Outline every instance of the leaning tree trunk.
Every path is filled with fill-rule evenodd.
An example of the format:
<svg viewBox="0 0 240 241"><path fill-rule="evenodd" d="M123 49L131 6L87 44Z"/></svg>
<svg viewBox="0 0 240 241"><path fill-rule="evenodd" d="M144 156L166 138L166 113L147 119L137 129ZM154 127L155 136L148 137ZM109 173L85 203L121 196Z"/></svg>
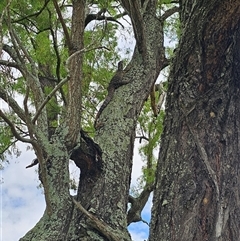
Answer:
<svg viewBox="0 0 240 241"><path fill-rule="evenodd" d="M79 211L79 207L75 207L73 213L73 217L68 234L67 240L123 240L131 240L130 236L127 229L127 208L132 166L133 147L135 136L135 130L137 118L146 99L161 69L165 66L165 62L163 42L163 21L161 22L155 17L156 5L156 1L149 1L148 5L145 9L138 4L133 6L126 1L121 2L131 16L132 21L135 31L135 35L137 43L131 62L127 65L123 72L122 81L127 84L115 90L113 98L99 117L100 127L97 131L95 139L102 150L102 161L103 159L102 171L90 173L88 172L81 173L80 182L76 199L81 206L96 218L94 222L86 212ZM144 32L136 32L140 26Z"/></svg>
<svg viewBox="0 0 240 241"><path fill-rule="evenodd" d="M240 214L239 189L240 185L239 172L240 145L239 141L240 133L240 36L240 1L221 0L194 1L197 3L186 0L181 5L182 36L170 76L166 110L165 128L163 133L157 175L156 189L154 195L150 236L150 241L158 240L192 240L196 241L211 240L239 240L240 234Z"/></svg>

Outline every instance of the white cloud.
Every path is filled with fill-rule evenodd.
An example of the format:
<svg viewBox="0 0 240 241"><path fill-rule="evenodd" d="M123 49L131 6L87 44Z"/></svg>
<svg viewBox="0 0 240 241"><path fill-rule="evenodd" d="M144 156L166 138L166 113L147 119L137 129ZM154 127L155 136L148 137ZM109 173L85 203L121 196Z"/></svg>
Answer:
<svg viewBox="0 0 240 241"><path fill-rule="evenodd" d="M44 197L42 194L42 190L36 188L39 184L37 175L34 169L35 168L29 169L24 168L31 162L35 155L31 151L26 152L25 146L21 145L21 149L25 151L22 154L19 158L15 159L15 164L13 160L9 160L10 162L1 173L3 182L1 185L1 234L1 240L8 241L19 240L20 236L21 237L34 226L41 217L44 211L45 206Z"/></svg>
<svg viewBox="0 0 240 241"><path fill-rule="evenodd" d="M131 236L133 241L140 241L147 240L149 231L149 229L148 225L142 222L137 222L139 223L134 223L130 224L128 229L129 229Z"/></svg>

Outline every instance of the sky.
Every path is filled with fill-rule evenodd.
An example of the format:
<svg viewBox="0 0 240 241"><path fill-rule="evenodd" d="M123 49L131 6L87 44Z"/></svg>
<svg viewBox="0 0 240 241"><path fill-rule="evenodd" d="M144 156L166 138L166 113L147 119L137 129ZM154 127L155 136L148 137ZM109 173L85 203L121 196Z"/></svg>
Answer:
<svg viewBox="0 0 240 241"><path fill-rule="evenodd" d="M36 171L38 167L34 167L27 169L25 167L30 164L35 157L34 152L27 150L26 145L20 143L19 147L22 153L18 158L9 158L9 164L6 164L4 170L1 170L0 178L1 182L0 187L0 196L1 200L0 207L0 241L13 241L18 240L23 236L37 223L42 216L45 209L45 203L43 191L39 186L38 175ZM129 228L133 241L142 241L147 239L149 226L141 221L130 225ZM141 172L142 162L139 155L137 155L137 147L135 151L132 178L132 183L135 183ZM146 206L142 213L142 218L148 222L150 221L151 199L146 205ZM70 167L74 174L77 175L74 165L73 163Z"/></svg>

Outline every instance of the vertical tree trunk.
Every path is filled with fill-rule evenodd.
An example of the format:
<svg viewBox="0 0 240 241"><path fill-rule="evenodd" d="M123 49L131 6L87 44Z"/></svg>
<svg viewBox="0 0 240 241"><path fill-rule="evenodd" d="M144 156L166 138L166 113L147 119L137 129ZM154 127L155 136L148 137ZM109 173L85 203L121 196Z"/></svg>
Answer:
<svg viewBox="0 0 240 241"><path fill-rule="evenodd" d="M240 104L240 20L240 2L227 0L221 1L197 1L193 5L191 1L186 0L181 3L182 36L171 71L166 110L165 128L163 133L157 175L156 190L154 194L150 235L150 241L192 240L196 241L213 240L239 240L240 234L240 208L239 195L240 189L239 168Z"/></svg>
<svg viewBox="0 0 240 241"><path fill-rule="evenodd" d="M102 125L97 132L95 139L100 146L103 152L103 170L100 176L96 177L81 177L78 192L77 199L85 209L94 214L98 219L103 220L114 230L113 234L119 238L109 240L131 240L130 236L127 230L127 208L132 166L133 143L135 136L135 129L137 118L141 110L143 104L149 94L150 90L161 70L165 64L165 60L163 44L163 25L150 11L141 16L144 25L141 27L145 29L144 35L145 41L140 43L142 47L136 46L132 59L128 66L124 70L123 81L129 83L115 90L113 98L102 113L99 120ZM68 240L92 240L108 240L102 232L97 232L82 213L75 208L71 226L68 236ZM155 1L149 1L154 2L153 7L150 3L149 7L154 13L156 5ZM148 53L142 50L148 48ZM134 7L134 11L141 11ZM136 25L140 23L135 22Z"/></svg>
<svg viewBox="0 0 240 241"><path fill-rule="evenodd" d="M21 240L42 240L49 241L56 240L63 241L67 240L67 235L72 217L73 209L73 203L69 191L69 162L70 150L77 145L80 135L81 98L82 59L83 39L84 26L85 16L84 12L85 8L85 0L73 0L72 35L72 39L69 47L70 57L69 63L67 66L69 69L68 94L67 117L65 123L61 123L56 129L55 133L51 136L50 141L43 132L39 129L36 130L36 136L38 141L35 150L40 165L39 170L39 175L44 188L46 203L46 209L43 216L39 221Z"/></svg>

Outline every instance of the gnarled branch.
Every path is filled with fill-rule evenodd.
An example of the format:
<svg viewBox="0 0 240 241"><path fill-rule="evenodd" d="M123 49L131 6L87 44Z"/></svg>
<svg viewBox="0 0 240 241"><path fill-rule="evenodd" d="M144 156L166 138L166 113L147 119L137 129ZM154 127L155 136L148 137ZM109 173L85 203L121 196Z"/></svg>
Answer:
<svg viewBox="0 0 240 241"><path fill-rule="evenodd" d="M130 195L129 196L129 202L131 203L131 207L128 212L127 217L127 221L128 225L132 223L133 222L137 222L141 221L147 223L147 222L142 219L141 214L142 211L147 202L151 192L153 191L154 187L153 183L152 185L150 185L146 186L139 196L140 197L135 198Z"/></svg>

